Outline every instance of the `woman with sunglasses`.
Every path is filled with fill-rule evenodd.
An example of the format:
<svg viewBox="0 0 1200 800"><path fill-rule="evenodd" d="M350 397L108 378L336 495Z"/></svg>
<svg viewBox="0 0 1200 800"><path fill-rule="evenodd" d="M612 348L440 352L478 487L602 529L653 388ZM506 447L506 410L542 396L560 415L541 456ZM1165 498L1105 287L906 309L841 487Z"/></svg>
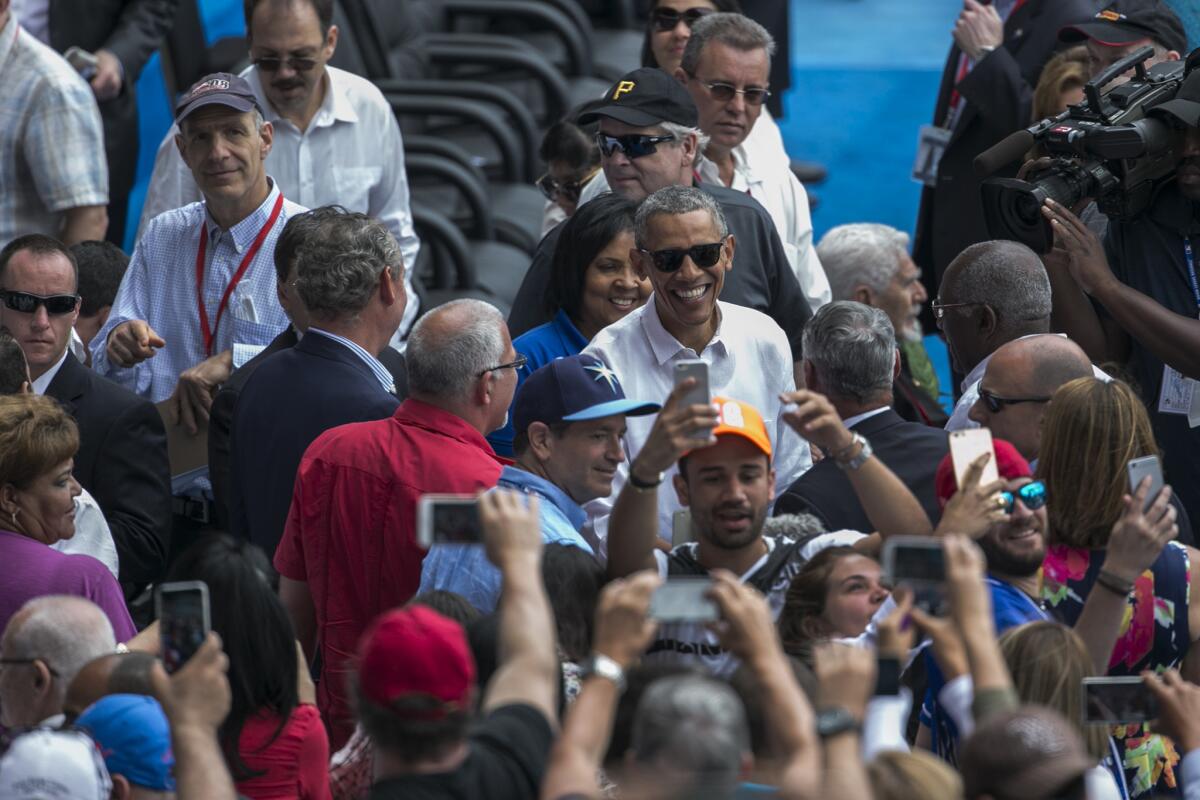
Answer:
<svg viewBox="0 0 1200 800"><path fill-rule="evenodd" d="M1127 524L1132 504L1150 504L1142 523L1147 541L1174 539L1179 528L1169 486L1155 498L1148 497L1148 484L1131 493L1127 483L1127 463L1134 458L1159 454L1147 411L1133 390L1123 382L1082 378L1066 383L1053 396L1045 417L1037 474L1045 484L1049 502L1048 548L1043 566L1043 598L1062 622L1074 626L1081 616L1085 602L1093 592L1107 593L1117 605L1112 614L1121 618L1106 674L1114 676L1136 676L1146 669L1158 672L1183 665L1185 679L1195 682L1200 675L1200 659L1183 660L1200 634L1200 604L1189 603L1195 572L1191 562L1200 556L1195 549L1170 540L1150 568L1135 574L1112 568L1117 549L1108 547L1118 525ZM1169 795L1175 784L1180 754L1142 725L1122 727L1116 738L1123 757L1131 797L1147 796L1153 790Z"/></svg>
<svg viewBox="0 0 1200 800"><path fill-rule="evenodd" d="M552 272L547 297L547 312L553 315L551 321L530 330L514 339L513 345L517 353L527 360L518 371L518 386L537 369L555 359L580 353L598 332L644 304L651 291L649 281L636 273L629 252L634 249L633 221L636 204L610 192L581 206L565 223L554 252ZM510 418L505 427L489 435L488 439L496 453L511 457L514 432Z"/></svg>
<svg viewBox="0 0 1200 800"><path fill-rule="evenodd" d="M63 594L83 597L97 604L110 619L117 641L125 642L137 634L116 579L100 561L85 555L60 553L50 546L75 534L76 498L82 491L72 475L73 460L80 444L77 424L59 404L48 397L29 395L0 395L0 561L5 579L0 580L0 631L26 601L43 595Z"/></svg>
<svg viewBox="0 0 1200 800"><path fill-rule="evenodd" d="M590 132L582 129L568 118L554 124L544 133L539 152L540 159L547 164L547 172L538 179L536 184L547 200L543 213L542 236L574 214L580 197L581 189L600 169L600 152L594 140L595 125L589 126Z"/></svg>
<svg viewBox="0 0 1200 800"><path fill-rule="evenodd" d="M684 49L690 36L690 30L695 21L711 13L742 13L737 0L653 0L649 14L648 24L642 50L642 67L658 67L671 75L679 67Z"/></svg>

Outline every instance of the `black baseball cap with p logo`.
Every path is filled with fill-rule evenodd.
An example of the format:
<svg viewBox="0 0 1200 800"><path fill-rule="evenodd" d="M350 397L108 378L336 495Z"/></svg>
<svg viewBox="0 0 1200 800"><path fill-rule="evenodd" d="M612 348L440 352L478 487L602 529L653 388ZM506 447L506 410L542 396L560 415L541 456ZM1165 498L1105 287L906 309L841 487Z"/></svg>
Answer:
<svg viewBox="0 0 1200 800"><path fill-rule="evenodd" d="M684 86L665 72L656 68L640 68L624 75L609 88L602 99L590 104L578 118L579 124L586 124L605 116L632 126L648 127L667 122L693 128L698 126L698 112L694 102Z"/></svg>

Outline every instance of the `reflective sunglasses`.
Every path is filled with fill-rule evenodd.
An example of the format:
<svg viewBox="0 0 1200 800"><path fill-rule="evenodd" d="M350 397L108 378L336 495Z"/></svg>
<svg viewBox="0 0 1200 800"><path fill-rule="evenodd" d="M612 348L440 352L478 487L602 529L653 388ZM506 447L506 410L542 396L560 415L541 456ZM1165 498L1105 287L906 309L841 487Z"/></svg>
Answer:
<svg viewBox="0 0 1200 800"><path fill-rule="evenodd" d="M262 72L278 72L285 63L293 70L297 72L307 72L313 70L318 63L318 59L309 57L293 57L283 58L271 56L267 56L255 59L251 62Z"/></svg>
<svg viewBox="0 0 1200 800"><path fill-rule="evenodd" d="M713 99L722 102L729 102L738 94L743 95L745 102L749 105L757 106L762 105L771 94L768 89L757 87L751 87L740 89L730 84L722 82L707 82L697 81L708 90Z"/></svg>
<svg viewBox="0 0 1200 800"><path fill-rule="evenodd" d="M72 313L79 304L80 299L79 295L57 295L43 296L30 293L4 290L0 290L0 298L8 309L22 313L31 314L35 313L38 307L44 305L49 315L62 315Z"/></svg>
<svg viewBox="0 0 1200 800"><path fill-rule="evenodd" d="M597 133L595 142L605 157L611 157L618 148L630 159L634 159L650 155L656 152L657 144L672 141L676 138L669 134L660 136L636 135L611 136L601 133Z"/></svg>
<svg viewBox="0 0 1200 800"><path fill-rule="evenodd" d="M1014 510L1016 498L1019 498L1023 505L1031 511L1035 511L1043 507L1047 500L1045 484L1040 481L1035 481L1022 486L1015 494L1007 491L1001 492L1001 496L1005 502L1005 514L1011 514Z"/></svg>
<svg viewBox="0 0 1200 800"><path fill-rule="evenodd" d="M671 273L680 269L685 256L690 257L697 267L704 269L710 268L717 264L720 259L725 238L718 242L707 244L694 245L686 249L666 249L655 251L639 250L650 257L656 269L662 272Z"/></svg>
<svg viewBox="0 0 1200 800"><path fill-rule="evenodd" d="M526 366L527 362L527 357L523 355L518 354L517 359L511 362L495 366L484 370L478 373L476 377L481 377L491 372L505 369L512 368L518 372Z"/></svg>
<svg viewBox="0 0 1200 800"><path fill-rule="evenodd" d="M549 200L554 200L560 196L570 202L578 201L584 184L593 177L598 170L593 170L577 181L559 182L547 173L538 178L535 184L545 197Z"/></svg>
<svg viewBox="0 0 1200 800"><path fill-rule="evenodd" d="M979 395L991 413L1000 413L1006 406L1024 403L1045 403L1051 400L1050 396L1034 397L1008 398L996 395L990 391L981 387L979 390Z"/></svg>
<svg viewBox="0 0 1200 800"><path fill-rule="evenodd" d="M702 7L688 9L682 12L669 8L657 8L651 14L651 20L658 31L663 32L673 30L681 20L690 28L698 19L714 12L710 9Z"/></svg>

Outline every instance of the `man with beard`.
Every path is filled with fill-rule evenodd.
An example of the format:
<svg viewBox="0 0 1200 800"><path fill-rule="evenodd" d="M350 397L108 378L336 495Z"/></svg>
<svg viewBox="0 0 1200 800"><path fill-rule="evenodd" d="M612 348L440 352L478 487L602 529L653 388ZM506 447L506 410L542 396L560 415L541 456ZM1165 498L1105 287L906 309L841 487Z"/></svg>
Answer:
<svg viewBox="0 0 1200 800"><path fill-rule="evenodd" d="M1200 516L1200 390L1195 389L1200 375L1200 290L1194 249L1200 242L1200 70L1193 70L1172 100L1155 107L1148 113L1178 129L1180 158L1174 177L1158 185L1147 211L1131 221L1111 220L1103 243L1067 209L1047 199L1043 211L1055 231L1055 256L1045 259L1053 289L1055 322L1096 362L1113 361L1127 365L1149 410L1156 440L1162 445L1165 478L1174 486L1192 522L1193 534Z"/></svg>
<svg viewBox="0 0 1200 800"><path fill-rule="evenodd" d="M775 486L771 441L761 414L748 403L716 396L712 405L682 406L682 397L695 381L688 378L670 394L645 443L630 467L631 480L625 484L614 506L610 528L607 569L610 578L621 578L644 569L655 569L662 578L701 577L716 569L726 569L767 597L773 617L779 616L790 581L816 552L831 545L851 545L870 552L890 532L931 533L930 523L913 494L843 423L830 401L806 389L783 396L794 409L783 414L786 424L822 448L847 470L851 482L868 510L879 536L847 531L819 534L799 539L765 536L762 531ZM737 668L737 658L721 648L717 635L702 622L662 622L647 655L652 662L698 664L725 678ZM648 478L679 462L672 484L680 504L689 509L692 540L665 553L656 547L658 538L667 534L656 522L658 484Z"/></svg>

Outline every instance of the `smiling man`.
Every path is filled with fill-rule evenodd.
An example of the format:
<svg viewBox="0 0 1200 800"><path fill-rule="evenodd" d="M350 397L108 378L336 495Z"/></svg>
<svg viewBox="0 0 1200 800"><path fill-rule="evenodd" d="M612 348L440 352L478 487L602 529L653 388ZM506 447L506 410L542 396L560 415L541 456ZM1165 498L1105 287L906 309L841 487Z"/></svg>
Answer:
<svg viewBox="0 0 1200 800"><path fill-rule="evenodd" d="M574 545L592 554L593 549L580 533L587 516L582 506L598 498L608 497L619 465L626 459L621 440L626 430L626 418L657 413L659 404L627 398L613 372L594 356L578 355L558 359L538 369L522 383L514 402L512 414L517 433L514 445L515 464L503 468L497 485L540 497L540 518L543 543ZM495 609L501 585L500 573L487 559L482 547L476 545L436 544L423 561L421 592L444 589L461 595L486 614Z"/></svg>

